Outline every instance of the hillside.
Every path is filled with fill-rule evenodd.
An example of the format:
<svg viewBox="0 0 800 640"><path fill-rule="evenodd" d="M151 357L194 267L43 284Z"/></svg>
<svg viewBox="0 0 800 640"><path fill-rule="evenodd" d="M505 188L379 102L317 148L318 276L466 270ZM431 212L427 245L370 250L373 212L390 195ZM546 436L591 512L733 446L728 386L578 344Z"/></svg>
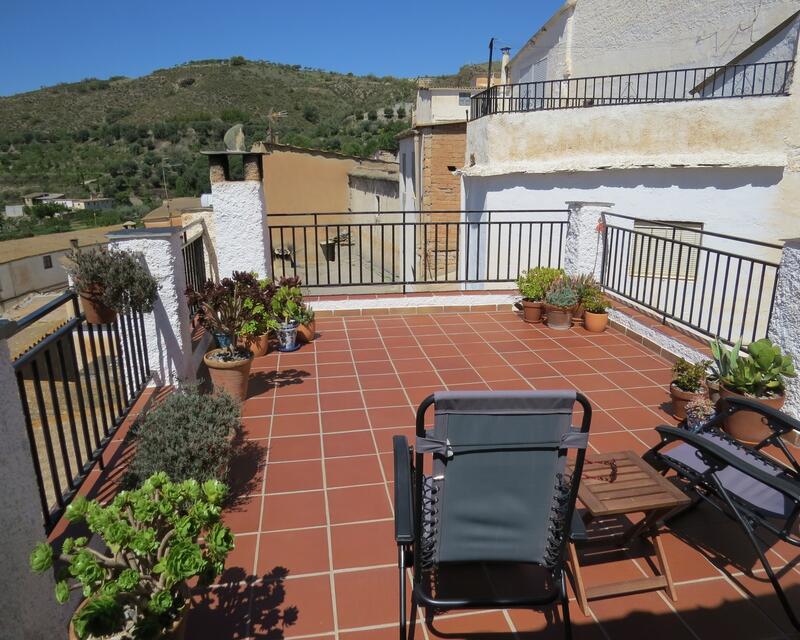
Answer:
<svg viewBox="0 0 800 640"><path fill-rule="evenodd" d="M279 120L274 130L281 142L366 156L378 149L394 149L396 133L408 126L409 105L415 96L415 82L391 77L357 76L264 62L235 59L198 61L158 71L139 78L114 77L107 80L90 79L0 98L0 204L18 201L21 194L33 190L57 191L86 196L90 189L118 199L122 203L154 200L162 196L162 160L166 160L166 174L170 195L194 195L208 188L206 163L197 150L220 147L224 131L235 122L243 122L249 143L267 137L269 112L286 111L286 117Z"/></svg>

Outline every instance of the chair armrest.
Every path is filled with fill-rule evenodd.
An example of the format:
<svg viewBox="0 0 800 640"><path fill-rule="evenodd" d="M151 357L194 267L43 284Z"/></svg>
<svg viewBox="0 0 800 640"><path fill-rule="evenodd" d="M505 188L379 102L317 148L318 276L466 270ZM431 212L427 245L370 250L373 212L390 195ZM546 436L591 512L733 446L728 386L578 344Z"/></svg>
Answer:
<svg viewBox="0 0 800 640"><path fill-rule="evenodd" d="M570 533L569 537L571 542L577 542L586 541L588 538L585 525L576 508L572 514Z"/></svg>
<svg viewBox="0 0 800 640"><path fill-rule="evenodd" d="M411 462L408 442L406 436L393 436L394 473L395 483L394 487L395 507L395 539L398 544L409 544L414 542L414 518L412 489Z"/></svg>
<svg viewBox="0 0 800 640"><path fill-rule="evenodd" d="M730 466L789 497L796 503L800 503L800 480L772 476L756 466L748 463L745 459L740 458L701 435L686 430L663 426L658 426L657 430L663 437L669 440L680 440L690 445L708 457L720 463L723 467ZM750 448L751 453L756 456L765 457L759 451Z"/></svg>

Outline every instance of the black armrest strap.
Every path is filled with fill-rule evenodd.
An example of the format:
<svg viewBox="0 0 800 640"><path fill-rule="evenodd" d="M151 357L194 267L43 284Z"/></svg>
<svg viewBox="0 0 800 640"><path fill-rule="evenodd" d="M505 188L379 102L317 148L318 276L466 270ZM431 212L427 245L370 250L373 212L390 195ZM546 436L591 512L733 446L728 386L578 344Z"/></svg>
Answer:
<svg viewBox="0 0 800 640"><path fill-rule="evenodd" d="M414 540L412 484L410 456L408 442L406 436L393 436L394 472L395 484L394 488L395 506L395 539L398 544L411 544Z"/></svg>

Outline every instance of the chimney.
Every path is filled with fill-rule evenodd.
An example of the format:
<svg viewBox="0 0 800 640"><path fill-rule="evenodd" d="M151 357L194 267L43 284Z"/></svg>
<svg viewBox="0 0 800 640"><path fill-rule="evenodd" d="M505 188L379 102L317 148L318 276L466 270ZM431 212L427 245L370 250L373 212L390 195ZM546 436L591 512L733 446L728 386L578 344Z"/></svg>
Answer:
<svg viewBox="0 0 800 640"><path fill-rule="evenodd" d="M502 54L501 67L501 71L500 84L504 85L508 83L508 67L510 59L510 47L503 47L501 50Z"/></svg>

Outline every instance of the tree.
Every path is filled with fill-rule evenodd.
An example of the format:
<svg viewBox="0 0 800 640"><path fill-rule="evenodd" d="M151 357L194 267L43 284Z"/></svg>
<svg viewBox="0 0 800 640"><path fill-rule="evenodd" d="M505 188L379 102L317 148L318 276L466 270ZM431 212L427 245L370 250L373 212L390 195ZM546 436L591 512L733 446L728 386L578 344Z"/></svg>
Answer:
<svg viewBox="0 0 800 640"><path fill-rule="evenodd" d="M303 109L303 118L310 123L315 124L319 121L319 114L318 110L315 106L311 105L305 105Z"/></svg>
<svg viewBox="0 0 800 640"><path fill-rule="evenodd" d="M406 111L404 106L399 106L397 109L397 118L400 119L405 119L406 115Z"/></svg>
<svg viewBox="0 0 800 640"><path fill-rule="evenodd" d="M246 64L247 60L241 55L237 55L230 58L229 62L231 66L241 66Z"/></svg>
<svg viewBox="0 0 800 640"><path fill-rule="evenodd" d="M374 110L370 110L368 113L368 119L371 121L376 121L378 116L377 117L377 112Z"/></svg>
<svg viewBox="0 0 800 640"><path fill-rule="evenodd" d="M386 107L383 112L385 118L391 120L394 116L394 109L391 107Z"/></svg>

